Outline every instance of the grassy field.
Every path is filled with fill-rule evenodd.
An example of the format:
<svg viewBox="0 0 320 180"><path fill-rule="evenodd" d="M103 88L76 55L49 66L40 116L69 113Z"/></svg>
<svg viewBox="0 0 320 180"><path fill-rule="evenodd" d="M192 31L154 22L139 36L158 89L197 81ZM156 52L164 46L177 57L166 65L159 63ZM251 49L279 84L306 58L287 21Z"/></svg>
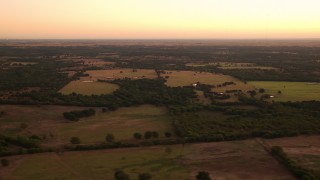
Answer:
<svg viewBox="0 0 320 180"><path fill-rule="evenodd" d="M35 180L58 179L114 179L114 173L115 169L121 169L130 175L131 179L138 179L138 173L151 173L154 180L173 179L189 179L189 171L183 166L177 163L179 156L184 152L181 152L181 146L172 146L170 155L165 152L166 147L138 148L113 150L82 152L67 152L60 156L54 153L41 154L37 155L14 157L10 159L14 164L11 166L16 166L11 170L7 170L6 175L6 179L10 180L19 179L31 179Z"/></svg>
<svg viewBox="0 0 320 180"><path fill-rule="evenodd" d="M59 91L63 94L70 94L74 92L79 94L88 95L93 95L110 94L112 93L119 88L119 86L115 84L104 82L98 82L98 80L110 80L127 78L136 79L148 78L152 79L157 78L157 76L154 70L140 69L136 69L134 72L133 69L114 69L112 70L96 70L86 71L86 73L90 75L87 77L83 77L79 80L73 81L68 84Z"/></svg>
<svg viewBox="0 0 320 180"><path fill-rule="evenodd" d="M316 100L320 100L320 84L315 84L304 82L281 82L261 81L253 81L247 83L250 84L256 87L257 88L264 88L268 94L273 95L275 96L275 98L271 100L280 101L301 101ZM278 93L278 91L281 91L281 94Z"/></svg>
<svg viewBox="0 0 320 180"><path fill-rule="evenodd" d="M223 142L211 143L204 143L191 145L191 152L185 155L181 162L191 170L192 178L194 180L198 171L206 171L210 173L212 179L233 179L237 180L242 179L249 179L253 180L260 179L270 179L285 180L294 179L287 170L283 167L256 142L253 140L248 140L244 141Z"/></svg>
<svg viewBox="0 0 320 180"><path fill-rule="evenodd" d="M113 69L111 70L94 70L86 71L90 76L89 78L92 80L103 79L101 80L108 78L121 79L126 78L135 79L148 78L152 79L157 78L157 75L154 70L144 69L135 69L135 71L132 69Z"/></svg>
<svg viewBox="0 0 320 180"><path fill-rule="evenodd" d="M230 76L221 74L216 74L204 72L201 73L192 71L166 71L166 74L162 74L163 78L164 77L168 76L166 84L169 86L175 87L182 86L189 86L195 83L199 82L204 84L215 85L221 84L225 82L232 81L238 81L236 82L240 81Z"/></svg>
<svg viewBox="0 0 320 180"><path fill-rule="evenodd" d="M67 122L63 117L61 113L68 111L85 109L82 107L76 107L54 106L36 106L0 105L0 111L5 111L6 115L0 118L0 130L2 134L9 135L30 135L34 134L43 135L48 135L52 130L54 128L59 124L63 124ZM27 128L22 130L21 124L26 124Z"/></svg>
<svg viewBox="0 0 320 180"><path fill-rule="evenodd" d="M48 144L57 143L69 143L70 138L74 136L79 136L83 143L99 142L103 142L107 133L114 133L116 140L120 140L133 139L132 135L136 132L144 133L146 131L157 131L162 138L164 133L165 132L173 130L172 129L170 120L166 108L147 105L137 107L121 108L115 111L103 113L100 108L95 108L97 112L95 116L81 119L79 122L71 122L63 118L62 113L67 111L89 109L85 107L46 106L16 106L6 105L4 106L0 106L0 111L6 112L6 115L0 118L0 129L1 133L12 136L19 135L33 135L46 136L48 141L44 142ZM25 130L20 127L23 122L28 126Z"/></svg>
<svg viewBox="0 0 320 180"><path fill-rule="evenodd" d="M55 133L61 142L68 142L71 137L76 136L80 138L84 143L99 142L104 141L107 133L113 133L116 140L128 140L133 139L133 135L135 132L139 132L143 134L146 131L157 131L160 137L164 137L164 133L168 131L172 131L171 122L165 108L146 105L143 106L126 108L121 108L117 111L104 113L98 112L94 117L84 118L78 122L61 124L55 129Z"/></svg>
<svg viewBox="0 0 320 180"><path fill-rule="evenodd" d="M198 171L208 171L213 179L277 179L281 180L290 179L294 179L284 168L257 143L253 140L241 141L192 144L168 146L163 146L136 148L108 150L81 152L65 152L62 156L55 153L50 153L10 157L8 158L12 164L7 168L0 168L0 177L10 180L19 179L109 179L113 179L114 170L118 168L123 170L130 175L131 179L136 180L139 173L148 173L152 174L154 180L173 179L194 179Z"/></svg>
<svg viewBox="0 0 320 180"><path fill-rule="evenodd" d="M59 91L60 92L63 94L71 94L75 92L75 93L85 95L93 95L110 94L112 93L119 88L119 86L115 84L104 82L85 81L79 80L75 80L77 81L73 81L68 84Z"/></svg>
<svg viewBox="0 0 320 180"><path fill-rule="evenodd" d="M288 154L290 158L296 161L301 166L308 169L312 169L317 175L318 176L320 176L320 136L297 136L299 137L294 137L282 138L269 140L265 141L271 146L278 146L282 147L284 151Z"/></svg>
<svg viewBox="0 0 320 180"><path fill-rule="evenodd" d="M212 88L213 93L214 92L220 92L225 93L226 90L243 90L241 91L246 92L249 90L253 90L256 88L255 87L249 84L247 84L231 76L220 74L216 74L204 72L200 73L201 72L185 71L166 71L166 74L162 74L163 78L164 77L168 76L166 84L169 86L175 87L180 86L189 86L195 83L199 82L203 84L215 85L215 86L223 84L225 82L233 82L236 84L231 85ZM200 102L208 103L209 102L201 93L197 92ZM237 97L232 94L231 93L231 98L223 101L228 101L233 102L238 100L238 97Z"/></svg>

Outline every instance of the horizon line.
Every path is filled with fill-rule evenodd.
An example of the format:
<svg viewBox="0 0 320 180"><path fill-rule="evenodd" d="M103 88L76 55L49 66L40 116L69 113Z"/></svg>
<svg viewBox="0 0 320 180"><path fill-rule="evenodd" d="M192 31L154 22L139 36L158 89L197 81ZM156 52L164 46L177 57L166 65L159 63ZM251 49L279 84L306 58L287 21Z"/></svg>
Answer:
<svg viewBox="0 0 320 180"><path fill-rule="evenodd" d="M223 40L227 41L234 40L262 40L266 41L271 40L320 40L320 38L0 38L0 41L17 41L22 40L20 41L37 40L45 40L43 41L52 40L99 40L103 41L110 40L127 40L129 41L134 40L132 41L139 40L143 41L154 40Z"/></svg>

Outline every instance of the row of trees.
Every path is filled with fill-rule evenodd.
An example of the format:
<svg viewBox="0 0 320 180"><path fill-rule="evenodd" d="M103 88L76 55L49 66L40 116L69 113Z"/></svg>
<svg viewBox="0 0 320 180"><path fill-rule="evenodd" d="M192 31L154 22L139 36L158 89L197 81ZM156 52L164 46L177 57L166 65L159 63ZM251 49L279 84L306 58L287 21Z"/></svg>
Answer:
<svg viewBox="0 0 320 180"><path fill-rule="evenodd" d="M115 180L130 180L130 176L122 170L116 170L114 174L114 176ZM152 175L148 173L140 173L138 176L138 180L150 180L152 179Z"/></svg>
<svg viewBox="0 0 320 180"><path fill-rule="evenodd" d="M130 178L129 174L126 173L122 170L116 170L114 174L114 176L115 180L130 180ZM211 180L209 173L205 171L199 171L196 177L196 180ZM138 176L138 180L150 180L152 179L152 175L148 173L140 173Z"/></svg>
<svg viewBox="0 0 320 180"><path fill-rule="evenodd" d="M144 134L144 136L140 133L135 133L134 132L133 137L138 140L142 139L142 137L144 137L145 140L146 139L157 138L159 137L159 133L155 131L146 131ZM107 135L105 137L106 142L111 143L115 141L115 136L111 133L107 133ZM70 143L73 144L80 144L81 142L80 138L78 137L73 137L70 139ZM165 135L165 137L170 138L172 136L171 132L167 132L163 135Z"/></svg>
<svg viewBox="0 0 320 180"><path fill-rule="evenodd" d="M142 134L137 132L138 133L134 133L133 136L134 138L138 140L143 139L141 138L144 137L144 139L158 138L159 136L158 132L154 131L147 131L147 133L146 131L142 137ZM172 133L170 132L165 132L164 136L168 138L172 137Z"/></svg>
<svg viewBox="0 0 320 180"><path fill-rule="evenodd" d="M88 109L86 110L76 111L64 112L63 115L65 119L67 119L71 121L77 121L81 118L86 117L94 116L96 112L94 109Z"/></svg>

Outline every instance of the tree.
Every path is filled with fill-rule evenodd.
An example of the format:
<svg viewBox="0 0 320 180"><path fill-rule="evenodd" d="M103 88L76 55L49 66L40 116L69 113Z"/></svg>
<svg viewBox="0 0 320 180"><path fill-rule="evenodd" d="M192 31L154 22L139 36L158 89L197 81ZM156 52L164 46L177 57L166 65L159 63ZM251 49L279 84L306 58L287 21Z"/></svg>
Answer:
<svg viewBox="0 0 320 180"><path fill-rule="evenodd" d="M109 133L108 133L105 138L107 142L111 143L112 142L113 142L115 138L113 134Z"/></svg>
<svg viewBox="0 0 320 180"><path fill-rule="evenodd" d="M251 95L250 96L254 97L253 96L257 95L256 91L254 90L250 91L247 92Z"/></svg>
<svg viewBox="0 0 320 180"><path fill-rule="evenodd" d="M20 129L22 129L23 130L27 128L29 126L25 123L21 123L20 125Z"/></svg>
<svg viewBox="0 0 320 180"><path fill-rule="evenodd" d="M116 170L114 174L114 176L115 180L130 180L130 179L129 175L124 172L125 171L120 170Z"/></svg>
<svg viewBox="0 0 320 180"><path fill-rule="evenodd" d="M197 180L211 180L209 173L205 171L199 171L196 177Z"/></svg>
<svg viewBox="0 0 320 180"><path fill-rule="evenodd" d="M70 140L71 143L74 144L80 144L81 142L79 137L72 137Z"/></svg>
<svg viewBox="0 0 320 180"><path fill-rule="evenodd" d="M169 138L173 135L169 132L166 132L165 135L165 137Z"/></svg>
<svg viewBox="0 0 320 180"><path fill-rule="evenodd" d="M259 88L259 93L265 93L265 89L261 88L260 90Z"/></svg>
<svg viewBox="0 0 320 180"><path fill-rule="evenodd" d="M9 160L5 159L1 159L1 165L4 167L9 166Z"/></svg>
<svg viewBox="0 0 320 180"><path fill-rule="evenodd" d="M139 174L139 180L151 180L152 178L152 176L148 173L141 173L143 174Z"/></svg>
<svg viewBox="0 0 320 180"><path fill-rule="evenodd" d="M144 133L144 138L146 139L150 139L153 135L153 133L149 131L148 131Z"/></svg>
<svg viewBox="0 0 320 180"><path fill-rule="evenodd" d="M156 138L160 137L159 136L158 132L154 131L152 133L152 137Z"/></svg>
<svg viewBox="0 0 320 180"><path fill-rule="evenodd" d="M138 140L142 138L142 135L139 133L134 133L133 137L136 139L138 139Z"/></svg>

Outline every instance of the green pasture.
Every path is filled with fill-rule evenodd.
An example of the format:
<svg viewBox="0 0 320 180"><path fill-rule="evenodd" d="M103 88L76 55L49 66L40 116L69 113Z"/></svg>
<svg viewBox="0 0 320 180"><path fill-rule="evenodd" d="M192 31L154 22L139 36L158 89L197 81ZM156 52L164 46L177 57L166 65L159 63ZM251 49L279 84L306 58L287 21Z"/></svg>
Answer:
<svg viewBox="0 0 320 180"><path fill-rule="evenodd" d="M72 179L76 180L89 179L110 179L110 180L114 179L114 173L116 169L120 169L130 175L130 179L137 180L140 173L148 173L152 175L152 180L175 179L190 179L190 172L186 167L179 163L180 156L186 152L180 144L176 146L170 146L169 152L165 146L142 148L135 148L112 150L81 152L65 152L62 156L55 153L50 153L31 155L27 156L13 157L9 160L13 163L12 166L15 166L13 170L7 174L5 179L9 180L24 179L42 180L63 179Z"/></svg>
<svg viewBox="0 0 320 180"><path fill-rule="evenodd" d="M252 81L247 83L250 84L256 87L257 88L263 88L265 89L267 94L273 95L276 97L272 100L279 101L303 101L320 100L320 83L297 82L283 82L263 81ZM281 93L278 92L281 91Z"/></svg>

